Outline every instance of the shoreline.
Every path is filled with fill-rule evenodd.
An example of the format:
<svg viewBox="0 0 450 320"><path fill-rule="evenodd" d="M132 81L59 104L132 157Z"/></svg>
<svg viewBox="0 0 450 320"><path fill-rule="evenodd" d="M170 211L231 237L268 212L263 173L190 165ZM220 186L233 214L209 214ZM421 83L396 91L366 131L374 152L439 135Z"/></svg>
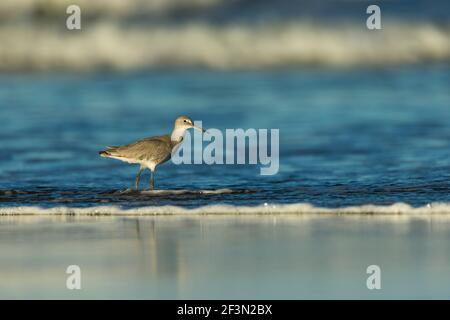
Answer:
<svg viewBox="0 0 450 320"><path fill-rule="evenodd" d="M147 206L143 207L126 209L118 206L97 206L84 208L68 207L63 206L47 208L35 206L0 207L0 216L103 216L182 216L287 216L324 215L337 216L341 215L350 216L354 215L371 216L402 216L406 217L421 216L446 216L450 217L450 203L433 203L420 207L414 207L405 203L397 203L390 205L370 205L352 206L337 208L316 207L307 203L283 204L266 204L255 206L210 205L193 208L187 208L175 206Z"/></svg>

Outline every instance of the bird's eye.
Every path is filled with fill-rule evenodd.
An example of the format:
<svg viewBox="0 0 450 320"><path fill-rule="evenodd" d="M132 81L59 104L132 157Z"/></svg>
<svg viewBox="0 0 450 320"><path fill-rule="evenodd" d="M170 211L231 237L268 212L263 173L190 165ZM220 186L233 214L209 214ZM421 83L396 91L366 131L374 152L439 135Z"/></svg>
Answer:
<svg viewBox="0 0 450 320"><path fill-rule="evenodd" d="M188 120L184 120L185 124L187 121Z"/></svg>

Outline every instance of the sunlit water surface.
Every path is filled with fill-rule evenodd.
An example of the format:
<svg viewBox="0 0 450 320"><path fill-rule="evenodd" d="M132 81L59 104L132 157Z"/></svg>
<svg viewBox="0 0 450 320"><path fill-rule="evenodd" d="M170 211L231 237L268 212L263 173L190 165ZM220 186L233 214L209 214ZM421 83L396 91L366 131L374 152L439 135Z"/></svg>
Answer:
<svg viewBox="0 0 450 320"><path fill-rule="evenodd" d="M432 202L450 202L450 97L449 88L450 73L447 65L430 65L387 69L335 70L309 69L250 72L214 72L193 70L115 74L43 75L0 75L0 146L0 206L85 207L114 204L126 208L146 206L174 205L189 208L210 204L257 205L269 202L278 204L304 202L331 208L371 203L381 205L404 202L414 206L422 206ZM167 163L159 167L156 176L156 188L166 190L194 190L183 194L148 195L122 192L134 186L134 176L139 168L115 160L100 158L97 152L108 145L126 144L143 137L170 133L175 118L183 113L203 122L205 128L280 129L279 157L280 163L278 174L271 176L261 176L259 165L177 165ZM231 193L199 194L198 190L216 190L225 188L232 189ZM142 176L141 187L148 188L148 173Z"/></svg>
<svg viewBox="0 0 450 320"><path fill-rule="evenodd" d="M79 299L83 298L170 299L266 299L353 298L375 299L386 298L448 298L450 278L450 219L437 217L413 218L366 216L351 217L327 216L280 217L228 217L189 218L170 217L142 218L75 218L3 217L0 221L0 271L0 298L56 298ZM81 290L67 290L66 285L68 265L78 265L81 269ZM368 265L378 265L381 270L381 290L369 290L365 284L369 276L366 272Z"/></svg>

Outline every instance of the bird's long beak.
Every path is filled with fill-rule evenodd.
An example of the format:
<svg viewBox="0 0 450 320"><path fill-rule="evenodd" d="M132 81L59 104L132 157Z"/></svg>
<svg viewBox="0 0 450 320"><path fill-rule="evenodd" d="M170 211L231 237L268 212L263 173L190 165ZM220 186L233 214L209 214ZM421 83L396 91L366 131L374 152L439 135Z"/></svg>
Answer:
<svg viewBox="0 0 450 320"><path fill-rule="evenodd" d="M206 130L198 126L194 125L192 125L193 128L202 132L206 132Z"/></svg>

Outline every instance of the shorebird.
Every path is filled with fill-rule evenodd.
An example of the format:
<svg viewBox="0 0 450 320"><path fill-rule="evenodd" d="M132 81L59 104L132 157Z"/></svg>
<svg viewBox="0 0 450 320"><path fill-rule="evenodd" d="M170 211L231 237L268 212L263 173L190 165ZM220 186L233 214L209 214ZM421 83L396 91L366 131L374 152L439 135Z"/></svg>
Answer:
<svg viewBox="0 0 450 320"><path fill-rule="evenodd" d="M169 135L150 137L142 139L130 144L121 146L110 146L105 150L99 152L100 156L117 159L132 164L140 164L140 168L135 179L135 188L138 192L139 179L142 172L147 168L151 171L150 186L153 191L154 189L154 175L156 166L170 160L172 152L183 140L186 130L193 128L205 132L205 130L195 125L189 117L185 116L181 116L176 119L172 133Z"/></svg>

